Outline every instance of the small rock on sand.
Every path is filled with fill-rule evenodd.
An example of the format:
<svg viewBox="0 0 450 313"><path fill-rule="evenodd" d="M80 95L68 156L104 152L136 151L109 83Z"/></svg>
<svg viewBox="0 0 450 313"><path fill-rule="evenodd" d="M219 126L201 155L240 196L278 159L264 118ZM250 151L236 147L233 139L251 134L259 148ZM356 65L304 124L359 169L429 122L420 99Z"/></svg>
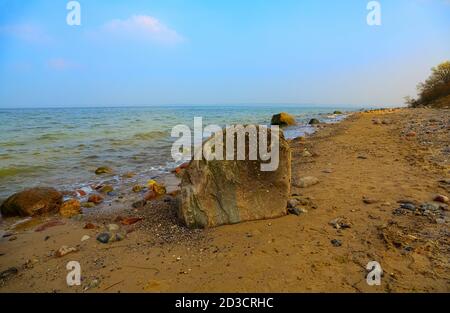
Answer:
<svg viewBox="0 0 450 313"><path fill-rule="evenodd" d="M447 204L449 203L449 198L447 196L443 195L436 195L434 199L434 201Z"/></svg>
<svg viewBox="0 0 450 313"><path fill-rule="evenodd" d="M295 215L299 216L301 213L301 211L297 208L289 208L288 211L289 214Z"/></svg>
<svg viewBox="0 0 450 313"><path fill-rule="evenodd" d="M77 250L77 249L73 247L69 247L65 245L63 245L55 254L56 257L61 257L73 252L76 252Z"/></svg>
<svg viewBox="0 0 450 313"><path fill-rule="evenodd" d="M334 247L338 247L342 246L342 242L341 241L337 239L333 239L332 241L331 239L331 243Z"/></svg>
<svg viewBox="0 0 450 313"><path fill-rule="evenodd" d="M329 225L333 226L336 229L344 229L351 228L350 222L349 224L344 218L337 218L329 222Z"/></svg>
<svg viewBox="0 0 450 313"><path fill-rule="evenodd" d="M363 196L363 202L366 204L374 204L379 202L379 200L377 199L372 198L365 196Z"/></svg>
<svg viewBox="0 0 450 313"><path fill-rule="evenodd" d="M294 179L293 185L296 187L303 188L307 188L314 185L318 184L319 182L318 178L311 176L308 176L304 177L299 178L301 179L296 180Z"/></svg>
<svg viewBox="0 0 450 313"><path fill-rule="evenodd" d="M111 237L112 236L108 233L102 233L97 236L97 241L98 241L104 244L108 243Z"/></svg>
<svg viewBox="0 0 450 313"><path fill-rule="evenodd" d="M96 204L101 204L99 203L103 202L103 197L102 197L99 195L93 194L95 195L91 195L88 199L88 202Z"/></svg>
<svg viewBox="0 0 450 313"><path fill-rule="evenodd" d="M113 191L114 190L113 186L109 185L104 185L106 186L101 187L99 191L106 194Z"/></svg>
<svg viewBox="0 0 450 313"><path fill-rule="evenodd" d="M113 232L115 232L119 230L120 229L119 225L115 224L111 224L107 225L107 227L108 231Z"/></svg>
<svg viewBox="0 0 450 313"><path fill-rule="evenodd" d="M288 208L294 208L299 204L299 200L295 199L289 199L288 202Z"/></svg>

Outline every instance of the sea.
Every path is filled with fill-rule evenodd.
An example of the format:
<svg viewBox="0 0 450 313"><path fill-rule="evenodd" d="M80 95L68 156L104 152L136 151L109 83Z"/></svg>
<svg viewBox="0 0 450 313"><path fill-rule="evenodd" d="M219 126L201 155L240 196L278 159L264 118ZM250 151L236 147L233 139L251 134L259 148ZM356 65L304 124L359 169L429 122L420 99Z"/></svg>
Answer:
<svg viewBox="0 0 450 313"><path fill-rule="evenodd" d="M203 127L212 124L221 126L241 124L269 125L272 115L281 112L287 112L295 116L298 125L284 129L285 138L293 138L314 132L314 127L307 125L310 118L316 118L327 123L334 123L346 118L346 114L331 114L336 110L347 112L355 110L346 106L336 107L294 105L204 106L169 106L67 108L0 109L0 200L16 192L35 186L50 186L60 190L76 190L91 185L99 179L95 172L96 167L107 166L114 169L115 178L119 183L121 175L128 173L135 173L137 183L168 172L178 165L171 156L171 145L177 138L171 137L171 131L174 126L182 124L193 128L194 117L203 117Z"/></svg>

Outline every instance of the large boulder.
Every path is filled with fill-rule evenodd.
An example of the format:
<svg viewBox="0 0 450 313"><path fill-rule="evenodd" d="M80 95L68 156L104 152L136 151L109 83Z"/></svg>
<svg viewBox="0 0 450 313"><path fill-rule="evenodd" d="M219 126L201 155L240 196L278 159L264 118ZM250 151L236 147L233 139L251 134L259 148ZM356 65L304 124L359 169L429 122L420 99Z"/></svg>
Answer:
<svg viewBox="0 0 450 313"><path fill-rule="evenodd" d="M288 143L280 130L279 143L279 167L273 171L261 171L261 164L268 162L261 160L259 154L256 160L249 160L248 135L246 135L246 147L245 160L216 160L208 161L204 159L200 160L192 160L184 172L181 184L181 203L179 211L179 216L189 228L206 228L229 224L233 224L253 220L274 218L286 215L288 199L290 195L291 175L291 151ZM270 143L271 130L268 129L268 138ZM212 137L203 144L205 145L214 138ZM224 130L224 138L226 138L226 130Z"/></svg>
<svg viewBox="0 0 450 313"><path fill-rule="evenodd" d="M296 125L296 121L293 115L283 112L272 116L271 123L271 125L285 126L289 126Z"/></svg>
<svg viewBox="0 0 450 313"><path fill-rule="evenodd" d="M33 216L48 213L58 212L61 206L63 198L62 194L53 188L49 188L37 187L38 188L33 188L14 194L4 201L0 207L0 211L3 217L20 216Z"/></svg>

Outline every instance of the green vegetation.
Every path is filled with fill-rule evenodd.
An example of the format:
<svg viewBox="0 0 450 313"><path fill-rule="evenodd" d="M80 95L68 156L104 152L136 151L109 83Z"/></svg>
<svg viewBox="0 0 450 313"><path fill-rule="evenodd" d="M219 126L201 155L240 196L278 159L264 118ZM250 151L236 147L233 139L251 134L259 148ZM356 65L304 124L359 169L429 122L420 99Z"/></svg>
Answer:
<svg viewBox="0 0 450 313"><path fill-rule="evenodd" d="M421 83L417 86L418 92L418 99L413 99L409 97L406 98L406 103L411 107L436 107L441 108L446 107L450 107L450 61L445 61L437 66L432 68L432 73L429 77L425 82Z"/></svg>

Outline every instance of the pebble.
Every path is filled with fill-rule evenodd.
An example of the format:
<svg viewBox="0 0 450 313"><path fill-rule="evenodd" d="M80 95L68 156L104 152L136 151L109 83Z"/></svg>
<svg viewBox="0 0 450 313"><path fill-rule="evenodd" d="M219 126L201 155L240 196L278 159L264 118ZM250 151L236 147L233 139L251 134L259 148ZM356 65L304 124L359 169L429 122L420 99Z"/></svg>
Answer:
<svg viewBox="0 0 450 313"><path fill-rule="evenodd" d="M103 202L103 197L102 197L99 195L93 194L95 195L91 195L88 199L88 203L89 202L96 204L101 204L99 203Z"/></svg>
<svg viewBox="0 0 450 313"><path fill-rule="evenodd" d="M437 195L434 199L434 201L447 204L449 203L449 198L447 196L441 195Z"/></svg>
<svg viewBox="0 0 450 313"><path fill-rule="evenodd" d="M410 203L404 203L399 206L403 209L411 211L415 211L416 210L416 206Z"/></svg>
<svg viewBox="0 0 450 313"><path fill-rule="evenodd" d="M111 224L107 225L107 227L108 231L113 232L115 232L119 230L120 229L119 225L115 224Z"/></svg>
<svg viewBox="0 0 450 313"><path fill-rule="evenodd" d="M111 237L112 236L108 233L102 233L97 236L97 241L98 241L105 244L108 243Z"/></svg>
<svg viewBox="0 0 450 313"><path fill-rule="evenodd" d="M86 235L85 235L81 238L81 242L82 242L86 241L90 239L90 236Z"/></svg>
<svg viewBox="0 0 450 313"><path fill-rule="evenodd" d="M297 208L289 208L288 211L289 214L295 215L299 216L301 213L301 211Z"/></svg>
<svg viewBox="0 0 450 313"><path fill-rule="evenodd" d="M110 191L112 192L108 192L107 195L113 197L117 196L118 194L118 192L114 191Z"/></svg>
<svg viewBox="0 0 450 313"><path fill-rule="evenodd" d="M73 247L69 247L65 245L63 245L55 254L56 257L61 257L73 252L76 252L77 250L77 249Z"/></svg>
<svg viewBox="0 0 450 313"><path fill-rule="evenodd" d="M363 198L363 202L366 204L374 204L378 202L379 202L379 200L371 198L364 196Z"/></svg>
<svg viewBox="0 0 450 313"><path fill-rule="evenodd" d="M311 157L312 155L309 151L305 149L302 153L302 157Z"/></svg>
<svg viewBox="0 0 450 313"><path fill-rule="evenodd" d="M446 220L442 218L438 218L434 221L438 224L445 224Z"/></svg>
<svg viewBox="0 0 450 313"><path fill-rule="evenodd" d="M331 239L331 243L334 247L338 247L342 246L342 242L341 241L337 239L333 239L332 241Z"/></svg>
<svg viewBox="0 0 450 313"><path fill-rule="evenodd" d="M329 225L333 226L336 229L345 229L352 228L350 227L352 226L343 219L341 218L337 218L329 222Z"/></svg>
<svg viewBox="0 0 450 313"><path fill-rule="evenodd" d="M110 185L106 185L100 188L100 192L104 193L108 193L113 191L115 189Z"/></svg>
<svg viewBox="0 0 450 313"><path fill-rule="evenodd" d="M300 202L296 199L289 199L288 202L288 208L295 208L298 204Z"/></svg>
<svg viewBox="0 0 450 313"><path fill-rule="evenodd" d="M319 182L318 178L311 176L307 176L305 177L301 177L299 180L295 181L294 181L293 185L300 188L305 188L318 184Z"/></svg>

